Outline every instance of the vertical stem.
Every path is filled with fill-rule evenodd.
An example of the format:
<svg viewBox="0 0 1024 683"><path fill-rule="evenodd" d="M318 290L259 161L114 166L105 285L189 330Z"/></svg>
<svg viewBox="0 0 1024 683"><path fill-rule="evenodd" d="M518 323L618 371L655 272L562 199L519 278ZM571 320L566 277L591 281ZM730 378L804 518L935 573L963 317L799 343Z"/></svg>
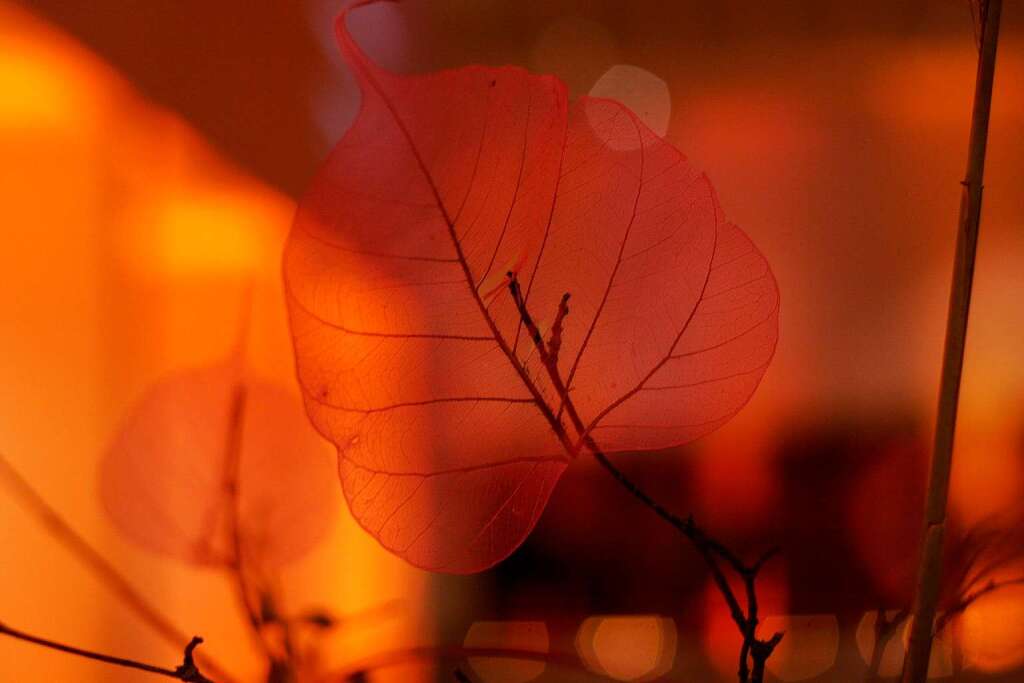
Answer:
<svg viewBox="0 0 1024 683"><path fill-rule="evenodd" d="M248 391L244 379L240 378L232 391L229 424L226 444L224 478L225 501L228 523L228 534L231 545L232 559L228 568L235 590L239 605L246 619L253 641L268 660L273 668L281 663L269 647L262 631L264 625L261 597L249 580L249 570L246 565L246 551L241 524L240 495L240 472L243 444L243 438Z"/></svg>
<svg viewBox="0 0 1024 683"><path fill-rule="evenodd" d="M987 0L982 9L982 37L978 65L968 152L966 177L963 184L952 288L949 305L937 420L925 511L925 525L913 611L913 619L902 679L904 683L923 683L927 677L936 608L941 580L941 560L956 419L981 210L983 174L990 113L997 42L1002 0Z"/></svg>
<svg viewBox="0 0 1024 683"><path fill-rule="evenodd" d="M888 638L884 639L876 621L875 635L875 639L868 667L864 679L865 683L874 683L879 680L880 674L881 664L885 649L888 643ZM879 609L877 612L877 619L882 619L883 610Z"/></svg>
<svg viewBox="0 0 1024 683"><path fill-rule="evenodd" d="M231 559L227 569L235 589L237 601L249 627L249 632L254 643L270 663L273 681L276 671L289 663L280 661L268 645L263 632L264 621L262 588L253 585L250 579L250 568L246 566L246 550L241 515L241 464L244 446L244 435L249 396L245 359L252 312L253 285L251 281L245 286L232 356L232 366L238 374L230 396L228 427L225 436L223 478L222 482L224 494L223 509L227 522L227 533L231 551ZM291 648L290 634L286 633L286 644Z"/></svg>
<svg viewBox="0 0 1024 683"><path fill-rule="evenodd" d="M253 630L255 638L263 646L262 638L259 633L260 621L259 607L253 601L251 588L248 584L244 563L244 552L239 509L240 465L247 393L244 380L239 380L232 391L230 409L229 425L225 450L224 485L228 524L228 534L231 545L232 558L230 568L240 606Z"/></svg>
<svg viewBox="0 0 1024 683"><path fill-rule="evenodd" d="M880 674L882 661L886 649L889 643L896 634L909 615L909 610L901 610L890 619L886 614L886 610L879 608L876 612L876 617L873 630L874 636L874 642L868 666L864 679L865 683L871 683L881 680Z"/></svg>
<svg viewBox="0 0 1024 683"><path fill-rule="evenodd" d="M767 658L767 655L761 655L757 656L753 656L753 665L750 679L751 683L763 683L765 676L765 670Z"/></svg>

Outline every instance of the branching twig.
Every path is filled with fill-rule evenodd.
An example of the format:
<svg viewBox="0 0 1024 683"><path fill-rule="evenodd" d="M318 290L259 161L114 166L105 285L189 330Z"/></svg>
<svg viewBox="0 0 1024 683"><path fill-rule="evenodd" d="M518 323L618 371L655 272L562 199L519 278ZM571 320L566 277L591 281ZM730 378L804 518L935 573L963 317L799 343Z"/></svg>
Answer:
<svg viewBox="0 0 1024 683"><path fill-rule="evenodd" d="M560 301L559 307L551 330L551 334L548 343L548 349L551 362L557 365L558 358L561 347L562 341L563 326L565 318L569 313L568 302L570 298L570 293L565 293Z"/></svg>
<svg viewBox="0 0 1024 683"><path fill-rule="evenodd" d="M193 659L194 650L204 640L197 636L192 638L184 650L183 663L173 670L128 659L103 654L60 643L23 632L12 628L0 621L0 634L47 648L117 666L139 670L191 683L214 683L202 674Z"/></svg>
<svg viewBox="0 0 1024 683"><path fill-rule="evenodd" d="M693 544L706 563L716 585L726 602L731 616L743 638L738 676L741 683L762 683L766 661L783 637L783 633L776 633L767 640L758 640L756 633L759 618L755 584L760 569L778 550L771 549L752 565L748 565L721 543L715 540L697 526L691 515L684 520L668 510L652 498L613 464L590 435L575 407L557 365L558 351L561 345L562 323L568 312L569 293L562 296L552 333L552 342L546 345L527 307L515 274L508 272L509 290L517 309L561 402L558 413L560 417L564 409L579 437L580 441L615 480L641 502L670 524ZM723 561L743 580L746 596L746 610L742 608L719 561Z"/></svg>
<svg viewBox="0 0 1024 683"><path fill-rule="evenodd" d="M128 607L168 643L178 647L189 641L187 634L180 630L157 608L132 586L124 576L98 551L67 523L64 519L20 474L0 453L0 477L24 509L38 519L49 531L51 535L70 551ZM210 656L197 652L196 657L204 669L225 683L231 682L231 677Z"/></svg>
<svg viewBox="0 0 1024 683"><path fill-rule="evenodd" d="M985 0L980 9L981 40L968 151L967 171L962 190L958 234L942 367L934 446L930 469L921 557L914 601L912 626L903 672L903 683L924 683L927 677L934 623L941 582L942 550L958 402L980 220L984 169L993 86L996 53L1002 0Z"/></svg>
<svg viewBox="0 0 1024 683"><path fill-rule="evenodd" d="M744 639L738 674L740 682L760 683L763 679L764 663L782 638L783 633L775 633L770 639L763 641L757 639L758 611L755 582L760 569L778 550L774 548L768 551L752 565L747 565L722 544L709 536L697 526L691 516L684 520L669 511L647 494L613 465L604 453L599 450L591 450L595 458L630 493L686 537L695 547L707 564L717 588L725 600L733 620ZM722 558L743 581L747 598L747 610L743 609L717 559ZM748 658L753 661L753 670L748 665Z"/></svg>
<svg viewBox="0 0 1024 683"><path fill-rule="evenodd" d="M886 610L879 608L876 612L876 618L873 631L875 637L867 671L865 675L865 681L871 683L879 679L881 672L881 666L885 649L892 638L909 615L909 610L901 608L892 618L886 617Z"/></svg>

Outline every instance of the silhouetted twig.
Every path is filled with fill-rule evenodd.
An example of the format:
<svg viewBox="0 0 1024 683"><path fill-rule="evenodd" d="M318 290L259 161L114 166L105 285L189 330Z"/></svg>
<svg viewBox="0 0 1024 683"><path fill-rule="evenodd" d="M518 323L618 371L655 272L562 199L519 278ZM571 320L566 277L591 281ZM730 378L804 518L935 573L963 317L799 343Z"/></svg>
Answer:
<svg viewBox="0 0 1024 683"><path fill-rule="evenodd" d="M103 654L71 646L29 634L12 628L0 621L0 634L47 648L117 666L139 670L191 683L215 683L200 672L193 659L194 649L204 641L198 636L192 638L184 650L183 663L175 669L169 669L132 660Z"/></svg>
<svg viewBox="0 0 1024 683"><path fill-rule="evenodd" d="M670 512L647 494L613 465L604 453L591 448L594 458L630 493L686 537L693 544L707 564L717 588L727 603L730 613L744 640L740 655L738 677L741 682L760 683L763 679L765 662L783 637L783 633L776 633L767 640L759 640L756 636L756 629L759 622L758 605L755 582L759 572L766 562L779 551L776 547L763 554L753 565L747 565L725 546L712 538L696 525L691 515L684 520ZM721 558L742 580L746 593L747 610L742 608L717 558Z"/></svg>
<svg viewBox="0 0 1024 683"><path fill-rule="evenodd" d="M864 680L869 683L879 680L881 673L881 665L886 647L906 619L910 611L906 609L899 610L892 618L887 617L885 609L877 609L873 631L875 636L873 646Z"/></svg>
<svg viewBox="0 0 1024 683"><path fill-rule="evenodd" d="M983 179L1002 0L985 0L980 6L981 46L979 53L966 174L962 189L959 223L942 367L934 446L930 469L921 555L913 608L913 620L903 671L903 683L924 683L927 677L934 623L940 590L943 541L956 421L981 211Z"/></svg>
<svg viewBox="0 0 1024 683"><path fill-rule="evenodd" d="M733 620L743 637L738 674L741 683L762 683L764 676L765 663L783 637L783 633L776 633L767 640L759 640L756 635L759 618L755 582L760 569L778 550L773 548L751 565L746 564L723 544L712 538L695 524L692 515L683 520L652 498L612 463L590 435L575 407L557 366L558 354L562 341L562 324L569 311L569 293L564 294L560 302L550 341L545 342L528 309L515 273L507 273L509 290L517 309L561 402L557 413L559 420L563 413L568 416L582 443L611 475L618 482L637 499L670 524L693 544L706 563L716 585L726 602ZM743 582L746 595L746 610L742 607L731 586L719 560L723 561ZM565 443L564 429L559 437Z"/></svg>

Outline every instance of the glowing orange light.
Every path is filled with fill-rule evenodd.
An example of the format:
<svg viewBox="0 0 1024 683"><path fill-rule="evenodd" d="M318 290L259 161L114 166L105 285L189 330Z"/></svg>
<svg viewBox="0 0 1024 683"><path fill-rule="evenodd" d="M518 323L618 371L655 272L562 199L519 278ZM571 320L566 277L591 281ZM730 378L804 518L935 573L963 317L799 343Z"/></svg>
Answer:
<svg viewBox="0 0 1024 683"><path fill-rule="evenodd" d="M257 680L265 664L254 653L220 576L201 577L164 560L152 560L119 542L97 504L93 482L97 459L114 429L121 408L149 381L177 364L208 361L232 342L240 298L234 280L253 279L253 311L249 350L254 366L267 377L295 382L280 283L280 248L292 217L292 202L225 160L181 117L145 102L127 82L94 55L14 3L0 1L0 155L7 169L0 184L5 229L0 264L5 286L0 294L0 328L6 332L0 369L4 391L0 392L5 448L33 466L24 473L120 569L174 619L183 604L240 680ZM96 600L97 583L28 516L4 516L4 543L22 552L24 561L1 563L8 579L0 589L0 599L11 622L29 625L42 613L48 632L98 650L120 650L143 660L161 660L166 647L142 628L109 629L127 614L115 598ZM282 570L290 604L323 606L342 616L396 601L416 606L428 579L379 548L346 513L332 535L309 559ZM0 645L4 680L29 680L43 670L56 680L99 681L111 678L106 669L4 640ZM429 628L422 610L409 608L398 618L339 633L326 657L376 652L416 641ZM402 677L380 680L420 681L421 672L401 671ZM47 599L57 599L61 610L40 610Z"/></svg>
<svg viewBox="0 0 1024 683"><path fill-rule="evenodd" d="M1010 670L1024 664L1024 586L1008 586L982 597L969 607L961 618L962 645L966 662L982 671L993 672Z"/></svg>
<svg viewBox="0 0 1024 683"><path fill-rule="evenodd" d="M90 128L105 101L95 73L85 68L68 47L61 45L56 49L41 45L39 39L30 35L11 35L0 29L0 41L5 46L0 52L0 128L55 130L68 134L79 134Z"/></svg>
<svg viewBox="0 0 1024 683"><path fill-rule="evenodd" d="M542 622L518 621L508 621L496 622L480 621L472 624L463 642L466 647L497 648L543 652L549 651L549 639L546 625ZM469 664L482 680L492 683L525 683L543 674L546 667L545 662L486 657L469 657Z"/></svg>
<svg viewBox="0 0 1024 683"><path fill-rule="evenodd" d="M900 121L917 126L966 126L968 122L977 61L977 55L970 41L953 41L903 44L878 63L882 66L867 81L868 94L865 100L878 108L877 113L880 118ZM1024 99L1019 88L1003 88L996 91L993 103L993 110L1009 117L1019 117L1024 111ZM1024 63L1012 49L1006 49L1000 54L999 77L1012 80L1020 76Z"/></svg>
<svg viewBox="0 0 1024 683"><path fill-rule="evenodd" d="M975 524L1014 508L1018 503L1024 480L1024 463L1016 443L1016 435L1004 429L999 433L972 434L965 430L958 437L957 450L950 490L950 503L957 518L966 525Z"/></svg>
<svg viewBox="0 0 1024 683"><path fill-rule="evenodd" d="M137 230L135 238L143 241L138 250L150 256L142 266L149 272L189 275L252 273L275 259L292 209L286 200L267 193L207 190L189 193L183 192L167 198L153 207L154 221L149 231Z"/></svg>
<svg viewBox="0 0 1024 683"><path fill-rule="evenodd" d="M576 638L577 650L583 660L591 670L618 680L629 681L646 681L665 674L673 667L676 651L677 632L674 620L655 616L611 616L587 618L581 625Z"/></svg>

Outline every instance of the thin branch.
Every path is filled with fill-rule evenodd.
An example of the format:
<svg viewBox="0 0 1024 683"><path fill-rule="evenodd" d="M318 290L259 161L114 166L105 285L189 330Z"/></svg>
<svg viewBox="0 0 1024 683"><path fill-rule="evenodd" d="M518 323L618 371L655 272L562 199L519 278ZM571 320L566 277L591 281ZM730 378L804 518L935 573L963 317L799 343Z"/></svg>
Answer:
<svg viewBox="0 0 1024 683"><path fill-rule="evenodd" d="M593 456L611 475L618 482L636 498L693 543L708 565L716 584L726 601L733 619L741 633L746 633L746 616L715 556L720 544L711 541L703 531L698 528L691 517L684 520L662 506L626 476L612 463L602 451L595 450ZM728 562L735 561L743 570L747 569L727 550L724 558Z"/></svg>
<svg viewBox="0 0 1024 683"><path fill-rule="evenodd" d="M776 633L766 641L757 640L758 610L755 583L759 571L778 550L774 548L765 553L755 564L749 566L723 544L715 540L698 527L691 516L684 520L662 506L613 465L588 432L574 405L557 365L557 357L561 342L561 325L568 312L568 292L561 299L552 336L553 344L546 345L526 305L515 272L507 273L509 290L517 309L553 385L561 400L560 416L563 408L578 433L580 441L613 478L642 503L671 525L693 544L706 563L716 585L726 602L731 616L743 638L738 676L741 683L759 683L763 682L765 662L783 637L783 633ZM741 606L718 560L723 560L743 581L746 594L746 612ZM751 670L747 665L748 655L753 665Z"/></svg>
<svg viewBox="0 0 1024 683"><path fill-rule="evenodd" d="M757 640L758 609L755 585L758 573L766 561L776 554L777 549L770 550L752 565L747 565L721 543L713 539L697 526L691 516L684 520L662 506L616 468L602 451L591 449L595 459L628 491L641 502L670 524L693 544L706 563L716 585L726 602L733 620L744 639L739 676L740 682L760 683L763 679L765 662L782 638L783 633L776 633L766 641ZM742 608L716 556L725 561L743 581L747 598L747 610ZM748 653L754 665L752 670L747 668L747 657Z"/></svg>
<svg viewBox="0 0 1024 683"><path fill-rule="evenodd" d="M979 55L968 154L967 170L962 190L959 224L942 368L938 412L925 511L925 527L913 611L913 619L902 679L904 683L924 683L927 677L934 623L941 582L942 551L955 430L981 211L983 179L1002 0L986 0L981 11L981 48Z"/></svg>
<svg viewBox="0 0 1024 683"><path fill-rule="evenodd" d="M754 683L760 683L764 680L765 674L766 662L783 637L783 633L777 632L766 641L754 639L750 640L750 652L753 663L750 680Z"/></svg>
<svg viewBox="0 0 1024 683"><path fill-rule="evenodd" d="M562 342L562 338L564 321L569 312L568 302L570 298L570 293L565 293L560 301L556 317L552 326L550 337L548 343L548 350L552 363L557 364Z"/></svg>
<svg viewBox="0 0 1024 683"><path fill-rule="evenodd" d="M231 555L227 568L233 583L237 600L247 622L252 640L274 667L292 668L295 654L290 622L278 618L276 608L268 605L273 600L262 585L253 586L250 577L251 569L246 566L247 552L241 521L241 464L244 448L244 431L249 394L246 378L246 357L252 312L252 281L244 293L231 357L240 375L231 392L228 428L225 434L223 480L224 500L222 509L226 512L228 537L231 547ZM270 620L279 624L283 632L285 655L283 659L269 647L263 629Z"/></svg>
<svg viewBox="0 0 1024 683"><path fill-rule="evenodd" d="M60 643L23 632L10 627L0 621L0 634L47 648L112 665L139 670L191 683L214 683L200 672L193 659L194 649L204 641L198 636L192 638L184 650L183 663L173 670L129 659L107 655Z"/></svg>
<svg viewBox="0 0 1024 683"><path fill-rule="evenodd" d="M865 674L865 681L870 683L878 680L880 676L881 665L886 647L898 630L899 626L909 617L909 609L900 609L891 619L887 617L884 609L878 608L876 612L876 618L873 629L875 638L867 670Z"/></svg>
<svg viewBox="0 0 1024 683"><path fill-rule="evenodd" d="M740 651L738 673L738 678L741 683L746 683L750 678L749 658L750 650L750 642L748 638L744 637Z"/></svg>
<svg viewBox="0 0 1024 683"><path fill-rule="evenodd" d="M65 521L63 517L28 483L4 456L0 453L0 477L21 507L44 525L53 537L76 556L90 572L105 584L123 604L129 608L167 642L176 648L189 641L188 635L179 629L155 606L133 587L123 575L98 551ZM234 680L211 657L203 653L197 653L196 657L204 669L226 683Z"/></svg>
<svg viewBox="0 0 1024 683"><path fill-rule="evenodd" d="M265 644L258 631L262 622L259 608L253 601L251 588L248 584L244 565L243 544L240 520L239 499L239 474L247 391L244 381L239 381L233 389L231 399L229 425L226 436L224 475L223 482L228 523L228 534L232 549L229 571L232 576L240 606L254 632L254 636L261 648L265 648Z"/></svg>
<svg viewBox="0 0 1024 683"><path fill-rule="evenodd" d="M228 534L232 550L232 556L227 568L231 576L238 602L247 622L252 639L263 654L274 666L289 668L293 666L296 653L290 621L276 617L276 607L266 608L273 599L262 587L250 585L250 570L246 565L246 552L244 535L242 531L240 501L240 473L245 419L248 397L248 390L243 378L236 384L232 393L229 426L226 436L224 478L225 504L228 522ZM268 645L263 629L271 621L281 626L285 653L283 658ZM267 612L275 613L275 617L267 618Z"/></svg>

